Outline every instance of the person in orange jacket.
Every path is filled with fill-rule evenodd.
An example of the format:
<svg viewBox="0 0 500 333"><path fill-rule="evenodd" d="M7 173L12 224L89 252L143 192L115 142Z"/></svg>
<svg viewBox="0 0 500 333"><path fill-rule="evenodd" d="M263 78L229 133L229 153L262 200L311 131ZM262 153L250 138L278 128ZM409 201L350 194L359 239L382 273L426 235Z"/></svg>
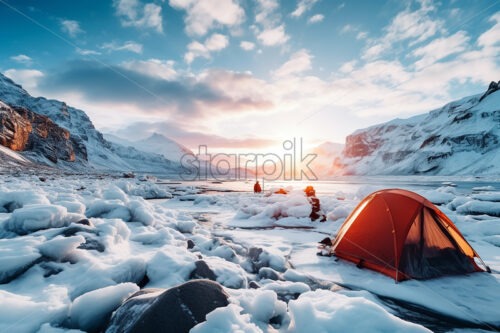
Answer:
<svg viewBox="0 0 500 333"><path fill-rule="evenodd" d="M320 223L321 222L325 222L326 218L325 214L321 211L320 202L316 195L314 188L311 186L307 186L305 190L304 191L310 203L311 203L312 209L310 216L311 220L314 221L321 217Z"/></svg>
<svg viewBox="0 0 500 333"><path fill-rule="evenodd" d="M259 181L256 181L255 185L254 186L254 193L261 193L262 191L261 187L259 183Z"/></svg>

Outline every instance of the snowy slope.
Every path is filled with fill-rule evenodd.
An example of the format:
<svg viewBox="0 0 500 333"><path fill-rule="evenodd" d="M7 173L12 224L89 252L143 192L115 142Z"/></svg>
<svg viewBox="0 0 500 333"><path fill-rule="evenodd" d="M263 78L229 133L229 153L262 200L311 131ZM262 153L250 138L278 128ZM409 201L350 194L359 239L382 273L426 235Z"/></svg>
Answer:
<svg viewBox="0 0 500 333"><path fill-rule="evenodd" d="M19 85L0 73L0 99L10 105L21 106L39 114L47 116L58 125L70 131L72 137L79 147L87 150L88 161L78 161L74 163L59 164L54 166L79 170L91 169L104 170L113 170L117 171L128 170L164 173L178 172L180 166L160 155L140 151L130 147L126 147L106 141L101 133L97 131L89 118L84 111L68 106L63 101L51 100L41 97L33 97ZM50 165L43 159L38 161Z"/></svg>
<svg viewBox="0 0 500 333"><path fill-rule="evenodd" d="M346 145L341 157L336 160L335 164L342 167L342 174L418 174L441 175L494 175L500 173L500 90L490 88L487 95L479 94L458 100L425 114L406 119L397 119L354 132L346 138Z"/></svg>
<svg viewBox="0 0 500 333"><path fill-rule="evenodd" d="M106 140L126 146L134 147L139 150L163 155L167 159L177 162L185 155L188 154L194 155L192 151L177 142L158 133L154 133L149 137L145 139L137 141L130 141L111 134L103 134Z"/></svg>

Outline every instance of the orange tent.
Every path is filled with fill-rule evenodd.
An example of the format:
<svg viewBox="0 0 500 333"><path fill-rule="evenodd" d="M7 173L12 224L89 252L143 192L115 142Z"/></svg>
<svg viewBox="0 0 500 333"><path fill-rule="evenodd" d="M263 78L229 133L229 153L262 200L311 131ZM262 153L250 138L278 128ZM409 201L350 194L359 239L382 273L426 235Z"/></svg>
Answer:
<svg viewBox="0 0 500 333"><path fill-rule="evenodd" d="M399 189L389 189L376 192L368 196L354 209L341 227L336 237L333 241L330 252L336 256L356 263L360 267L365 267L382 273L393 278L397 281L413 278L418 279L424 279L453 274L464 274L483 270L474 261L475 256L480 259L478 255L447 216L425 198L415 193Z"/></svg>

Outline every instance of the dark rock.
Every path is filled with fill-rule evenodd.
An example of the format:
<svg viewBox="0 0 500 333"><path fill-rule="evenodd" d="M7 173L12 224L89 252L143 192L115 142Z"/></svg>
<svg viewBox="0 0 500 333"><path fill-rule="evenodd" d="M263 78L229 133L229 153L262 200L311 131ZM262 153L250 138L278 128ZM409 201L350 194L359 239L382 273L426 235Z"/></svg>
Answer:
<svg viewBox="0 0 500 333"><path fill-rule="evenodd" d="M269 267L261 267L258 273L259 278L262 279L279 280L281 279L279 273L277 272L273 269Z"/></svg>
<svg viewBox="0 0 500 333"><path fill-rule="evenodd" d="M498 83L494 81L492 81L489 86L486 92L483 94L479 100L481 102L485 97L494 92L500 89L500 80Z"/></svg>
<svg viewBox="0 0 500 333"><path fill-rule="evenodd" d="M144 274L143 278L137 284L140 288L144 288L150 281L149 276L148 278L147 274Z"/></svg>
<svg viewBox="0 0 500 333"><path fill-rule="evenodd" d="M44 177L39 177L39 179L41 182L45 182L46 180L46 178Z"/></svg>
<svg viewBox="0 0 500 333"><path fill-rule="evenodd" d="M96 239L92 238L86 238L86 239L85 243L80 244L77 248L79 249L90 250L95 250L99 252L104 252L105 248L105 246Z"/></svg>
<svg viewBox="0 0 500 333"><path fill-rule="evenodd" d="M332 246L333 245L330 237L327 237L325 238L318 243L325 245L330 246Z"/></svg>
<svg viewBox="0 0 500 333"><path fill-rule="evenodd" d="M216 280L216 276L213 271L212 271L204 260L199 260L195 262L195 268L191 273L189 278L192 279L206 279L214 281Z"/></svg>
<svg viewBox="0 0 500 333"><path fill-rule="evenodd" d="M86 227L82 225L71 225L65 228L64 228L60 234L64 236L65 237L69 237L74 235L79 232L87 233L92 234L97 234L98 232L92 228Z"/></svg>
<svg viewBox="0 0 500 333"><path fill-rule="evenodd" d="M206 320L206 315L217 308L229 305L228 296L219 283L205 280L193 280L172 288L165 291L145 289L131 296L112 316L106 332L111 333L117 332L124 333L170 333L178 333L187 332L197 324Z"/></svg>
<svg viewBox="0 0 500 333"><path fill-rule="evenodd" d="M42 262L40 265L40 266L44 271L43 277L45 278L49 277L53 275L56 275L63 271L64 270L55 263L51 262Z"/></svg>
<svg viewBox="0 0 500 333"><path fill-rule="evenodd" d="M248 252L248 255L249 259L255 262L255 261L259 261L259 257L260 255L263 251L261 248L251 247Z"/></svg>
<svg viewBox="0 0 500 333"><path fill-rule="evenodd" d="M250 281L249 284L249 288L254 289L259 289L261 286L255 281Z"/></svg>
<svg viewBox="0 0 500 333"><path fill-rule="evenodd" d="M128 173L124 173L123 175L123 178L135 178L135 174L132 172Z"/></svg>
<svg viewBox="0 0 500 333"><path fill-rule="evenodd" d="M92 221L91 223L90 220L86 219L82 219L82 220L77 221L76 224L79 224L88 226L93 227Z"/></svg>
<svg viewBox="0 0 500 333"><path fill-rule="evenodd" d="M188 239L187 244L187 248L190 249L194 248L195 244L194 243L191 239Z"/></svg>

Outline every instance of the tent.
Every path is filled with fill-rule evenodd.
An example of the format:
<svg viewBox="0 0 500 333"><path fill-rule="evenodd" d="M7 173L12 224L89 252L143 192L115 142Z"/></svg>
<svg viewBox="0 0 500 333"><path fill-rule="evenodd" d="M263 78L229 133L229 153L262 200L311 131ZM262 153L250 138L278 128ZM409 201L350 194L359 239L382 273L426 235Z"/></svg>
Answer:
<svg viewBox="0 0 500 333"><path fill-rule="evenodd" d="M354 262L360 267L364 267L377 271L393 278L397 281L409 279L426 279L446 275L465 274L484 270L476 264L474 258L481 260L476 251L472 248L449 218L428 200L417 194L409 191L398 189L389 189L375 192L366 197L351 213L341 227L331 246L330 253L340 258Z"/></svg>

